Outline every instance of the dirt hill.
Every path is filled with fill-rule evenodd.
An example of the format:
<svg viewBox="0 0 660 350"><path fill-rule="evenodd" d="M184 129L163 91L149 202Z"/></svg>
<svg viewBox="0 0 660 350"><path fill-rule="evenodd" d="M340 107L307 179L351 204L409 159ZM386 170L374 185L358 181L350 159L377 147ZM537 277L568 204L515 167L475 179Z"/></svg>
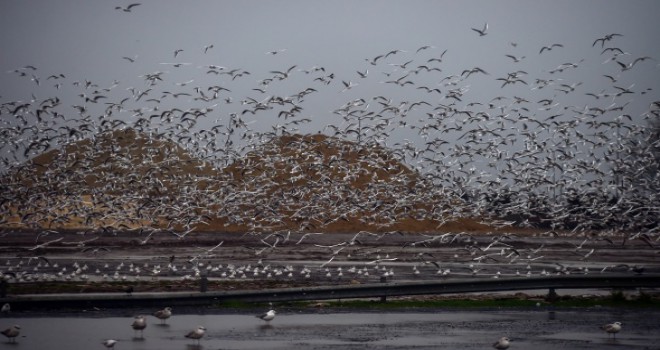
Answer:
<svg viewBox="0 0 660 350"><path fill-rule="evenodd" d="M485 229L483 225L451 211L452 199L438 194L437 189L399 161L391 152L377 145L360 145L324 135L285 135L267 142L223 169L219 169L190 155L184 148L169 140L157 138L131 129L103 132L93 138L72 142L61 148L37 156L12 172L2 180L3 196L2 213L3 225L19 228L53 228L123 230L141 228L229 232L288 230L324 232L356 232L361 230L422 232Z"/></svg>

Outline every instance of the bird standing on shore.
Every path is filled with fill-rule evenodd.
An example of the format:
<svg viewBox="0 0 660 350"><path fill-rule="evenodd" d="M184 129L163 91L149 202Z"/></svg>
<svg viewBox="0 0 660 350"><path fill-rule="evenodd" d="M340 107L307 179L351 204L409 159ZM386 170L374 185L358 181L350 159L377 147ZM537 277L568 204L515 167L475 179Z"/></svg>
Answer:
<svg viewBox="0 0 660 350"><path fill-rule="evenodd" d="M171 317L172 313L172 309L169 307L165 307L164 309L156 311L153 315L157 318L161 320L162 323L166 323L167 319Z"/></svg>
<svg viewBox="0 0 660 350"><path fill-rule="evenodd" d="M510 345L510 339L507 337L502 337L497 341L493 344L493 346L494 348L500 350L508 349Z"/></svg>
<svg viewBox="0 0 660 350"><path fill-rule="evenodd" d="M268 322L274 319L276 314L276 312L275 311L271 309L265 313L255 316L267 322Z"/></svg>
<svg viewBox="0 0 660 350"><path fill-rule="evenodd" d="M1 332L0 333L4 335L8 338L10 342L16 342L15 338L19 336L21 327L18 325L14 325L11 327L6 329Z"/></svg>
<svg viewBox="0 0 660 350"><path fill-rule="evenodd" d="M143 315L139 315L137 316L136 316L131 326L135 331L137 335L138 330L139 332L140 330L140 337L143 337L143 332L147 325L146 320L146 319Z"/></svg>
<svg viewBox="0 0 660 350"><path fill-rule="evenodd" d="M616 333L617 333L621 330L622 326L621 322L616 322L604 325L600 327L603 330L607 333L609 338L609 334L612 334L614 339L616 338Z"/></svg>
<svg viewBox="0 0 660 350"><path fill-rule="evenodd" d="M187 338L195 340L199 343L200 339L204 336L206 329L206 328L202 326L198 326L196 330L191 331L187 334L184 336Z"/></svg>

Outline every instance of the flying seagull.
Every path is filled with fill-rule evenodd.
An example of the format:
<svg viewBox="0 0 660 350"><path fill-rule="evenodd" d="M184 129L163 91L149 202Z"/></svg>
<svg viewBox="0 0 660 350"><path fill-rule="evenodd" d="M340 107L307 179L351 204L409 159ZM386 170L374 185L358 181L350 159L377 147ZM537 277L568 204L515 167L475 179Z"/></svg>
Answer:
<svg viewBox="0 0 660 350"><path fill-rule="evenodd" d="M563 47L563 45L561 44L555 43L549 46L543 46L540 50L539 54L543 53L543 51L549 51L556 47Z"/></svg>
<svg viewBox="0 0 660 350"><path fill-rule="evenodd" d="M128 7L123 8L120 6L116 6L115 9L117 10L121 10L125 12L131 12L131 9L134 7L141 5L140 3L133 3L127 6Z"/></svg>
<svg viewBox="0 0 660 350"><path fill-rule="evenodd" d="M480 36L485 36L487 34L486 32L488 28L488 24L487 21L484 25L483 29L481 30L474 28L470 28L474 31L478 33L479 33Z"/></svg>

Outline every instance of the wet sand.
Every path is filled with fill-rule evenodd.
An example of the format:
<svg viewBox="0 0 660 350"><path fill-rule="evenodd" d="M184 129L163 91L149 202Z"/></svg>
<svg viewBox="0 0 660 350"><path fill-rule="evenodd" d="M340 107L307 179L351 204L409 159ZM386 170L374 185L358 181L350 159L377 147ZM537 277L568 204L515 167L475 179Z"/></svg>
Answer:
<svg viewBox="0 0 660 350"><path fill-rule="evenodd" d="M173 315L164 326L153 316L147 316L148 325L143 338L135 334L130 325L135 314L151 314L154 310L132 310L116 311L114 315L101 314L57 315L12 315L0 318L3 325L20 324L23 330L14 348L49 350L74 349L102 349L102 340L110 338L118 340L117 349L354 349L488 349L500 336L507 336L513 340L511 349L555 350L560 349L600 349L614 347L630 349L659 349L657 333L660 322L660 310L605 309L592 308L577 310L535 310L513 311L488 309L463 311L448 310L355 312L317 309L305 310L282 310L270 324L257 318L249 311L200 310L195 313L178 314L176 308ZM598 328L602 324L614 321L623 322L623 329L614 340ZM199 325L205 326L208 332L199 344L182 336ZM10 345L3 339L0 346L6 347Z"/></svg>

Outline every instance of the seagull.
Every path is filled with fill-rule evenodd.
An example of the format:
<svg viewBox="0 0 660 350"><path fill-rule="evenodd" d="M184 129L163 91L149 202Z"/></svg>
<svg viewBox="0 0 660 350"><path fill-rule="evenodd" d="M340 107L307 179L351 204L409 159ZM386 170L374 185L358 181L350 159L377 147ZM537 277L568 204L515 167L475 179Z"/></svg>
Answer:
<svg viewBox="0 0 660 350"><path fill-rule="evenodd" d="M276 314L276 312L272 309L267 312L260 315L255 316L267 322L268 322L274 319Z"/></svg>
<svg viewBox="0 0 660 350"><path fill-rule="evenodd" d="M146 320L146 319L143 315L140 315L136 316L131 326L136 332L136 334L138 330L140 333L141 337L143 337L143 332L147 325Z"/></svg>
<svg viewBox="0 0 660 350"><path fill-rule="evenodd" d="M502 337L497 341L493 344L493 346L494 348L499 350L508 349L510 345L510 339L507 337Z"/></svg>
<svg viewBox="0 0 660 350"><path fill-rule="evenodd" d="M112 339L108 339L106 340L105 340L101 343L107 348L114 348L114 346L117 342L117 340Z"/></svg>
<svg viewBox="0 0 660 350"><path fill-rule="evenodd" d="M342 84L346 87L340 91L343 92L344 92L352 88L353 87L359 85L356 83L354 83L350 81L349 82L343 81L342 80Z"/></svg>
<svg viewBox="0 0 660 350"><path fill-rule="evenodd" d="M273 51L269 51L264 54L275 55L282 52L284 52L288 49L282 48L284 49L281 49Z"/></svg>
<svg viewBox="0 0 660 350"><path fill-rule="evenodd" d="M202 326L198 326L196 330L191 331L187 334L184 336L187 338L193 339L199 341L204 336L206 329L206 328Z"/></svg>
<svg viewBox="0 0 660 350"><path fill-rule="evenodd" d="M601 48L603 48L606 41L609 41L613 39L614 37L619 36L623 36L622 34L614 33L606 35L602 38L597 39L593 42L592 47L596 45L599 42L601 42Z"/></svg>
<svg viewBox="0 0 660 350"><path fill-rule="evenodd" d="M604 325L600 327L603 330L608 333L608 338L610 333L611 334L612 334L614 339L615 337L616 339L616 333L617 333L621 330L621 326L622 326L621 322L615 322L613 323Z"/></svg>
<svg viewBox="0 0 660 350"><path fill-rule="evenodd" d="M135 55L134 57L123 56L122 58L132 63L134 63L138 56L139 55Z"/></svg>
<svg viewBox="0 0 660 350"><path fill-rule="evenodd" d="M11 327L4 330L5 331L0 332L8 338L10 342L15 342L15 338L20 334L20 328L22 328L18 325L15 325Z"/></svg>
<svg viewBox="0 0 660 350"><path fill-rule="evenodd" d="M3 304L0 310L0 313L9 313L11 311L11 307L9 303L4 303L6 304Z"/></svg>
<svg viewBox="0 0 660 350"><path fill-rule="evenodd" d="M153 315L164 323L166 323L166 320L171 317L172 313L171 310L173 310L169 307L165 307L164 309L156 311Z"/></svg>
<svg viewBox="0 0 660 350"><path fill-rule="evenodd" d="M563 45L561 44L556 43L549 46L543 46L540 50L539 54L543 53L543 51L549 51L556 47L563 47Z"/></svg>
<svg viewBox="0 0 660 350"><path fill-rule="evenodd" d="M478 33L479 33L480 36L485 36L487 34L486 32L488 28L488 24L487 21L484 25L484 28L481 30L474 28L470 28L474 31Z"/></svg>
<svg viewBox="0 0 660 350"><path fill-rule="evenodd" d="M516 56L510 54L506 54L505 56L511 58L515 63L519 62L525 58L525 56L520 57L516 57Z"/></svg>
<svg viewBox="0 0 660 350"><path fill-rule="evenodd" d="M120 6L116 6L115 9L117 10L121 10L125 12L131 12L131 9L134 7L141 5L140 3L134 3L127 6L128 7L123 8Z"/></svg>

